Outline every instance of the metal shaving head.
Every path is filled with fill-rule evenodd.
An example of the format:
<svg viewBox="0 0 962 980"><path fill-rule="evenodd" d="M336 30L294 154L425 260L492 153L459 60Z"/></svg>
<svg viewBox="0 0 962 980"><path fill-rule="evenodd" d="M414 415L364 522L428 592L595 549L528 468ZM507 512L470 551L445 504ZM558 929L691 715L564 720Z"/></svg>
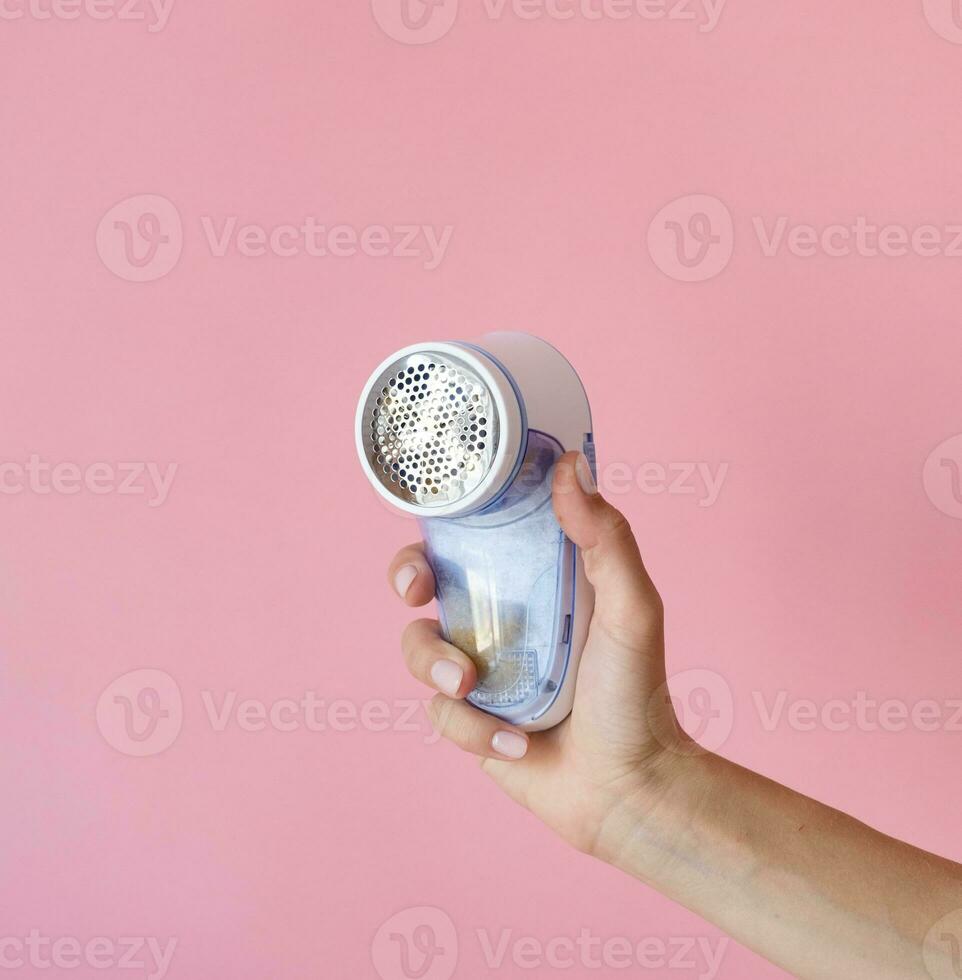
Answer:
<svg viewBox="0 0 962 980"><path fill-rule="evenodd" d="M401 358L389 365L372 386L364 410L363 437L364 450L375 477L394 495L405 502L429 508L457 502L477 487L489 471L499 444L499 423L497 409L488 386L468 364L458 358L426 349Z"/></svg>

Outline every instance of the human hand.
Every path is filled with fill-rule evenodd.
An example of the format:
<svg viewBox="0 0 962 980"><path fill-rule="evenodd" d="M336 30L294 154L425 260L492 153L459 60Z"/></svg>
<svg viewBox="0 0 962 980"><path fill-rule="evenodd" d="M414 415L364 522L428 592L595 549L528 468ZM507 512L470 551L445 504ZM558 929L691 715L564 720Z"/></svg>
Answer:
<svg viewBox="0 0 962 980"><path fill-rule="evenodd" d="M699 914L794 975L818 980L839 976L877 980L927 976L951 976L948 954L924 937L962 902L962 867L880 834L850 817L698 747L679 727L668 696L664 663L663 609L625 518L595 492L585 459L571 452L559 460L553 482L553 507L565 534L581 548L596 602L579 670L573 712L559 727L526 735L463 701L478 678L470 657L441 639L438 621L421 619L405 628L402 645L411 674L440 691L431 702L432 721L442 736L482 758L482 766L511 798L525 806L575 847L609 862ZM420 544L402 549L390 565L390 579L408 606L421 606L433 599L435 582Z"/></svg>
<svg viewBox="0 0 962 980"><path fill-rule="evenodd" d="M438 691L430 706L431 721L441 735L482 759L482 767L512 799L526 807L578 849L604 857L618 845L619 834L605 833L623 805L630 802L633 814L654 804L675 763L691 745L677 725L667 693L664 662L663 610L661 600L644 566L627 520L597 493L584 456L568 452L557 464L552 487L554 511L564 532L582 550L586 574L595 591L595 606L580 666L572 714L562 724L546 732L526 734L464 701L478 680L475 665L467 655L444 640L437 619L418 619L405 628L401 645L411 674ZM389 565L389 579L407 606L423 606L434 598L435 580L420 543L403 548Z"/></svg>

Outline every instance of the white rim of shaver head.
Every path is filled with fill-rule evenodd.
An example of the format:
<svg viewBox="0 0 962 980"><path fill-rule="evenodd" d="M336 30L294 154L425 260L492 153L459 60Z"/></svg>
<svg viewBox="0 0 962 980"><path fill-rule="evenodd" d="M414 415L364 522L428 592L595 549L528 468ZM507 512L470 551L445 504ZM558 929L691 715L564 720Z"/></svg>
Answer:
<svg viewBox="0 0 962 980"><path fill-rule="evenodd" d="M467 514L479 509L499 494L514 473L521 452L524 436L523 414L518 395L508 377L494 362L467 345L449 342L412 344L386 357L370 375L358 402L355 421L355 438L358 455L365 472L378 494L396 509L423 518L449 517ZM467 364L488 388L498 416L499 438L495 455L481 481L456 501L431 505L407 501L399 497L384 485L374 470L365 445L365 427L368 423L367 409L375 386L394 363L414 355L428 355L432 353L446 356Z"/></svg>

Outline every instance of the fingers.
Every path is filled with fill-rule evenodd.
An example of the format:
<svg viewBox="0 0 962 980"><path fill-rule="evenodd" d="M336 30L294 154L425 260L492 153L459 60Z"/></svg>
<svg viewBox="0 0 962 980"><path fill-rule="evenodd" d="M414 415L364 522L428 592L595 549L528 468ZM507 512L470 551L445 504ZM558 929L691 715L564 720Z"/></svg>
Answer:
<svg viewBox="0 0 962 980"><path fill-rule="evenodd" d="M388 579L397 594L409 606L422 606L434 599L435 589L434 576L425 556L423 544L417 543L402 548L395 556L388 567Z"/></svg>
<svg viewBox="0 0 962 980"><path fill-rule="evenodd" d="M408 624L402 635L402 648L409 671L416 679L453 698L463 698L473 689L477 682L476 666L467 655L443 639L438 621L421 619Z"/></svg>
<svg viewBox="0 0 962 980"><path fill-rule="evenodd" d="M514 727L467 704L463 699L474 687L477 681L476 667L467 655L444 640L437 621L421 619L410 623L402 635L402 647L409 671L417 679L441 692L430 703L429 714L437 732L463 749L481 757L505 761L516 761L526 755L529 745L528 737Z"/></svg>
<svg viewBox="0 0 962 980"><path fill-rule="evenodd" d="M595 619L611 633L628 642L644 642L656 627L660 631L662 616L661 600L644 566L636 541L625 517L598 493L584 454L571 452L564 455L557 464L552 488L555 513L562 528L570 539L581 548L587 577L595 589Z"/></svg>
<svg viewBox="0 0 962 980"><path fill-rule="evenodd" d="M506 761L517 761L527 754L530 740L524 733L502 721L475 708L463 701L454 700L438 694L430 701L429 712L434 728L440 735L466 751L485 758Z"/></svg>

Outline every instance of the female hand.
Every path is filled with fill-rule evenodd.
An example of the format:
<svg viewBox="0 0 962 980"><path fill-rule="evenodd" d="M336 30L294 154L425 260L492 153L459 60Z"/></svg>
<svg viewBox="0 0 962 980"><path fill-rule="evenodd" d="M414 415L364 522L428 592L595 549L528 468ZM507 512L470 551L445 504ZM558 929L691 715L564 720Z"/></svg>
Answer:
<svg viewBox="0 0 962 980"><path fill-rule="evenodd" d="M478 680L475 665L468 656L444 640L437 619L417 619L404 630L402 647L410 673L439 692L431 702L431 720L441 735L482 759L482 766L508 794L582 851L605 855L605 832L625 800L644 807L658 792L687 741L677 728L665 688L663 606L643 563L626 518L597 494L585 456L569 452L557 464L553 484L553 504L557 518L568 537L582 550L586 574L596 593L596 602L578 676L574 706L569 718L551 731L525 734L464 701ZM434 599L435 581L420 543L403 548L390 563L389 579L409 606L421 606Z"/></svg>
<svg viewBox="0 0 962 980"><path fill-rule="evenodd" d="M440 691L431 702L432 720L440 734L482 758L483 767L513 799L525 806L577 848L602 858L687 906L795 976L817 980L893 980L961 977L958 949L962 948L962 867L872 830L844 814L701 749L679 730L667 693L662 606L625 518L596 493L584 457L569 453L558 462L553 485L553 507L563 530L582 549L587 577L596 591L595 607L579 671L573 713L551 731L527 735L464 702L478 677L471 659L441 638L438 621L420 619L405 629L402 645L411 674ZM433 599L435 583L420 544L404 548L390 564L390 580L407 605L421 606Z"/></svg>

